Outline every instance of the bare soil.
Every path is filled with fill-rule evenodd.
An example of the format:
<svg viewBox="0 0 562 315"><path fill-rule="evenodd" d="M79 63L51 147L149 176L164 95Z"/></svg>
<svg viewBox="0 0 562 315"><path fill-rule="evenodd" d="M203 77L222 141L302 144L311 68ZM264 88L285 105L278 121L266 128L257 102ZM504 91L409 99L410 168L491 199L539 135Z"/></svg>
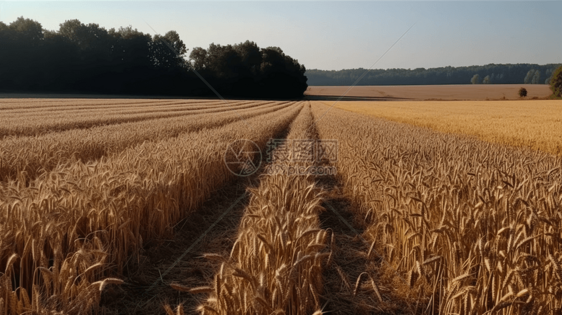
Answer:
<svg viewBox="0 0 562 315"><path fill-rule="evenodd" d="M147 245L138 264L132 264L130 273L124 275L125 285L109 288L104 293L101 304L103 313L107 315L157 314L166 315L164 304L170 305L175 309L178 304L183 304L185 311L189 314L196 314L196 308L206 296L176 291L169 285L175 283L191 288L209 285L221 265L203 258L204 253L213 253L227 256L236 238L237 228L249 198L244 192L251 185L248 181L238 180L223 187L196 212L187 219L177 224L174 239L154 241ZM228 212L226 216L222 217L223 213Z"/></svg>
<svg viewBox="0 0 562 315"><path fill-rule="evenodd" d="M331 100L337 100L343 96L342 100L351 100L410 101L414 100L418 101L431 100L501 100L506 99L510 100L519 99L518 90L522 87L526 88L528 92L526 99L540 98L545 98L552 94L548 85L540 84L524 84L486 85L481 84L477 85L427 85L405 86L357 86L353 87L347 86L310 86L305 93L306 99Z"/></svg>

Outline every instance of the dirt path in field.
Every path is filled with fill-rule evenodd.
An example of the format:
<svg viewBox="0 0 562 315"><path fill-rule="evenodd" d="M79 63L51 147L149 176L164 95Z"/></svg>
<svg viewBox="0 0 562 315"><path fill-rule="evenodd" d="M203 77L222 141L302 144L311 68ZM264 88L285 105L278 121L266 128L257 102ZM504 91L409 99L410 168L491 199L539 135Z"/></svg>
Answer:
<svg viewBox="0 0 562 315"><path fill-rule="evenodd" d="M331 229L333 234L332 257L329 265L325 266L323 279L324 285L324 291L323 295L326 305L324 310L336 315L347 314L367 314L376 308L374 302L372 305L364 302L358 303L359 299L353 296L356 280L364 270L367 263L366 254L369 248L363 241L360 236L363 231L360 226L354 219L350 209L352 205L342 191L334 177L319 177L317 182L320 187L328 192L325 200L322 205L326 210L320 217L323 229Z"/></svg>
<svg viewBox="0 0 562 315"><path fill-rule="evenodd" d="M344 193L343 188L334 175L317 175L316 180L317 186L326 193L322 206L326 209L320 214L321 229L331 230L329 242L333 254L324 267L323 275L324 291L322 295L323 299L324 311L335 315L350 314L369 314L376 310L376 304L370 302L367 296L354 297L355 281L364 270L368 262L366 255L370 247L361 236L364 225L353 217L352 204ZM314 138L319 139L315 126L312 126ZM329 166L326 161L319 166Z"/></svg>
<svg viewBox="0 0 562 315"><path fill-rule="evenodd" d="M175 310L178 304L182 304L185 314L199 314L196 309L207 296L206 294L194 294L173 289L170 284L174 283L190 288L206 286L213 282L213 277L219 271L220 263L202 258L205 253L219 254L228 257L236 239L239 224L250 199L249 188L256 188L259 184L259 177L263 172L267 156L263 153L260 171L248 177L238 177L214 193L210 200L206 201L201 208L176 225L173 239L169 240L154 241L146 245L141 261L131 264L129 273L124 276L125 284L109 288L104 292L101 305L103 314L111 315L148 314L167 314L163 305L169 305ZM287 135L289 125L286 130L274 138L283 140Z"/></svg>
<svg viewBox="0 0 562 315"><path fill-rule="evenodd" d="M325 266L323 278L324 290L323 296L325 305L324 311L330 314L342 315L347 314L412 314L411 307L407 305L398 288L403 280L391 269L386 266L382 258L375 250L371 250L371 244L361 236L366 226L364 219L356 215L355 206L344 191L342 185L332 176L319 176L316 183L327 192L326 199L322 205L326 210L320 217L323 229L332 229L334 237L332 259L329 265ZM373 282L374 282L381 300L377 296Z"/></svg>
<svg viewBox="0 0 562 315"><path fill-rule="evenodd" d="M325 313L338 315L351 314L404 314L413 313L398 292L396 282L400 282L400 277L386 266L382 257L376 251L371 249L371 244L362 236L364 229L368 226L365 218L359 216L354 204L346 193L342 184L332 175L316 176L316 182L320 189L326 191L326 196L322 205L326 210L320 215L321 229L330 229L333 235L331 241L332 258L324 268L323 275L324 291L322 295Z"/></svg>
<svg viewBox="0 0 562 315"><path fill-rule="evenodd" d="M316 175L316 185L326 193L322 206L326 209L320 214L321 228L330 231L328 241L332 254L323 271L324 292L322 292L323 304L323 311L329 314L364 314L360 309L373 310L373 306L364 303L358 304L353 295L355 281L364 269L367 262L365 254L369 249L360 236L363 231L361 223L354 221L350 202L343 192L342 188L334 175ZM314 125L311 126L314 139L318 140L319 136ZM319 165L328 167L329 163L324 162Z"/></svg>
<svg viewBox="0 0 562 315"><path fill-rule="evenodd" d="M229 250L236 238L237 228L249 198L246 189L254 185L255 175L250 178L240 178L220 189L197 211L184 220L178 223L173 239L153 242L147 246L139 264L134 264L130 267L134 271L124 277L125 284L106 292L102 301L102 306L106 314L165 314L164 304L176 305L183 304L187 314L193 314L203 295L194 295L190 293L180 292L170 287L170 283L177 283L191 288L206 285L211 282L218 266L214 263L201 257L206 253L217 253L229 255Z"/></svg>

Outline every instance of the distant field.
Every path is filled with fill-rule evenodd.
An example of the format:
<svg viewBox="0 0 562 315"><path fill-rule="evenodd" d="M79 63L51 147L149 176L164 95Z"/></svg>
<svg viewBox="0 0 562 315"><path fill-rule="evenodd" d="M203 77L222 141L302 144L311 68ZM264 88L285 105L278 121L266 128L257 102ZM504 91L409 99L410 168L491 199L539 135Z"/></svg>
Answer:
<svg viewBox="0 0 562 315"><path fill-rule="evenodd" d="M401 101L445 100L499 100L504 98L510 100L519 99L518 95L518 91L521 87L525 87L528 92L527 99L548 97L551 93L548 85L525 84L519 85L480 85L431 85L409 86L357 86L352 88L345 96L343 100L370 100L393 101ZM310 99L337 99L348 91L349 86L310 86L304 94Z"/></svg>
<svg viewBox="0 0 562 315"><path fill-rule="evenodd" d="M439 132L466 134L476 136L483 140L491 142L531 148L554 154L562 155L562 101L556 100L509 101L497 102L475 101L437 101L415 102L361 102L345 101L336 103L335 107L363 114L430 128ZM325 105L332 105L334 102L324 101Z"/></svg>

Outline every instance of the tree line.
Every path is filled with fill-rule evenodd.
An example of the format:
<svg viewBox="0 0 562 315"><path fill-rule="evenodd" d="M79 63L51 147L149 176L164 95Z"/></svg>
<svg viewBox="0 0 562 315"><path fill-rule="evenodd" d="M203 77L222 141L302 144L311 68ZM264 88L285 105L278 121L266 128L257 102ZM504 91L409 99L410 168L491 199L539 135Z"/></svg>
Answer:
<svg viewBox="0 0 562 315"><path fill-rule="evenodd" d="M108 30L93 23L85 24L77 20L68 20L60 24L57 31L45 30L39 22L21 17L8 25L0 21L0 91L31 92L127 94L148 95L206 96L215 94L200 78L208 82L215 90L226 96L291 98L302 96L308 85L304 66L277 47L261 48L251 41L225 46L211 44L208 49L197 47L187 57L188 49L176 31L170 31L162 36L145 34L129 26Z"/></svg>
<svg viewBox="0 0 562 315"><path fill-rule="evenodd" d="M358 85L428 85L451 84L549 84L553 73L561 64L548 64L544 65L532 64L490 64L482 66L449 67L406 69L375 69L368 71L364 77L359 81ZM366 69L360 68L335 71L320 70L314 69L305 71L309 85L351 85L365 73Z"/></svg>

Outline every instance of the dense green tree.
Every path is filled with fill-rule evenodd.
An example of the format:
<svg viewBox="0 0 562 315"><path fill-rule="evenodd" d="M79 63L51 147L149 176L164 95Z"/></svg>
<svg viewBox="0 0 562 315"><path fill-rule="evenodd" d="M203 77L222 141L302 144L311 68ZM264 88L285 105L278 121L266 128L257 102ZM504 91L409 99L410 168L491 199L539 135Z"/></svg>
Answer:
<svg viewBox="0 0 562 315"><path fill-rule="evenodd" d="M26 19L22 17L18 17L16 21L12 22L9 26L10 29L14 31L14 35L20 40L28 43L32 43L36 44L39 41L43 39L43 32L41 24L37 22L30 19Z"/></svg>
<svg viewBox="0 0 562 315"><path fill-rule="evenodd" d="M280 97L286 93L290 94L290 96L295 96L302 95L308 86L306 82L307 78L304 74L306 70L303 66L299 64L297 60L285 55L283 51L278 47L268 47L262 50L263 60L261 66L261 72L264 77L262 89L264 94ZM284 90L294 91L290 93Z"/></svg>
<svg viewBox="0 0 562 315"><path fill-rule="evenodd" d="M249 70L255 74L258 68L262 62L262 54L259 48L255 42L247 41L242 43L234 45L234 48L237 52L241 58L242 64Z"/></svg>
<svg viewBox="0 0 562 315"><path fill-rule="evenodd" d="M474 84L478 84L480 83L480 79L478 74L475 74L471 79L471 83Z"/></svg>
<svg viewBox="0 0 562 315"><path fill-rule="evenodd" d="M155 66L165 69L172 69L178 67L183 67L184 57L188 50L176 31L170 31L163 36L155 35L150 46L151 50L151 54L153 57L153 62Z"/></svg>
<svg viewBox="0 0 562 315"><path fill-rule="evenodd" d="M36 69L41 69L41 50L44 39L41 24L35 21L20 17L8 25L4 24L0 27L0 87L5 88L19 88L23 89L40 87L41 83L35 79L29 80L29 74Z"/></svg>
<svg viewBox="0 0 562 315"><path fill-rule="evenodd" d="M319 70L307 70L306 74L309 85L352 85L359 77L363 76L358 85L419 85L442 84L467 84L476 73L481 79L490 74L491 84L519 84L524 83L524 79L530 70L539 70L541 74L546 72L548 77L560 64L548 64L544 65L530 64L491 64L482 66L452 67L444 67L424 69L423 68L413 69L377 69L369 70L361 68L357 69L348 69L335 71Z"/></svg>
<svg viewBox="0 0 562 315"><path fill-rule="evenodd" d="M562 97L562 66L559 66L552 74L552 76L550 82L550 87L552 91L554 96L558 97Z"/></svg>
<svg viewBox="0 0 562 315"><path fill-rule="evenodd" d="M207 51L204 49L200 47L195 47L191 52L189 56L189 58L191 61L191 65L194 69L198 71L202 71L206 69L208 65L207 56Z"/></svg>
<svg viewBox="0 0 562 315"><path fill-rule="evenodd" d="M233 78L237 76L238 71L238 67L241 63L242 58L236 51L232 45L223 46L216 44L212 43L209 47L207 51L207 60L209 63L209 68L218 78L222 78L228 80Z"/></svg>
<svg viewBox="0 0 562 315"><path fill-rule="evenodd" d="M58 33L67 38L81 49L94 49L107 43L109 39L108 31L97 24L90 24L86 25L75 19L73 20L68 20L60 24Z"/></svg>
<svg viewBox="0 0 562 315"><path fill-rule="evenodd" d="M270 97L289 97L302 96L306 86L305 68L278 48L261 49L252 41L226 46L211 44L208 49L196 48L190 54L191 63L186 60L187 48L177 32L171 30L162 36L145 34L130 26L107 30L97 24L85 24L76 19L64 21L57 31L43 30L40 23L21 17L8 25L0 21L0 88L4 91L80 92L97 93L158 94L187 95L211 95L212 92L192 70L196 70L217 90L226 95Z"/></svg>
<svg viewBox="0 0 562 315"><path fill-rule="evenodd" d="M532 83L535 84L539 84L540 82L540 80L541 74L539 70L535 70L535 72L533 76Z"/></svg>
<svg viewBox="0 0 562 315"><path fill-rule="evenodd" d="M261 97L296 97L301 96L308 86L306 83L305 68L292 58L288 56L278 47L269 47L260 49L254 42L247 41L239 44L222 46L212 43L207 50L199 47L193 49L190 55L190 65L217 86L220 92L232 95L251 95Z"/></svg>

